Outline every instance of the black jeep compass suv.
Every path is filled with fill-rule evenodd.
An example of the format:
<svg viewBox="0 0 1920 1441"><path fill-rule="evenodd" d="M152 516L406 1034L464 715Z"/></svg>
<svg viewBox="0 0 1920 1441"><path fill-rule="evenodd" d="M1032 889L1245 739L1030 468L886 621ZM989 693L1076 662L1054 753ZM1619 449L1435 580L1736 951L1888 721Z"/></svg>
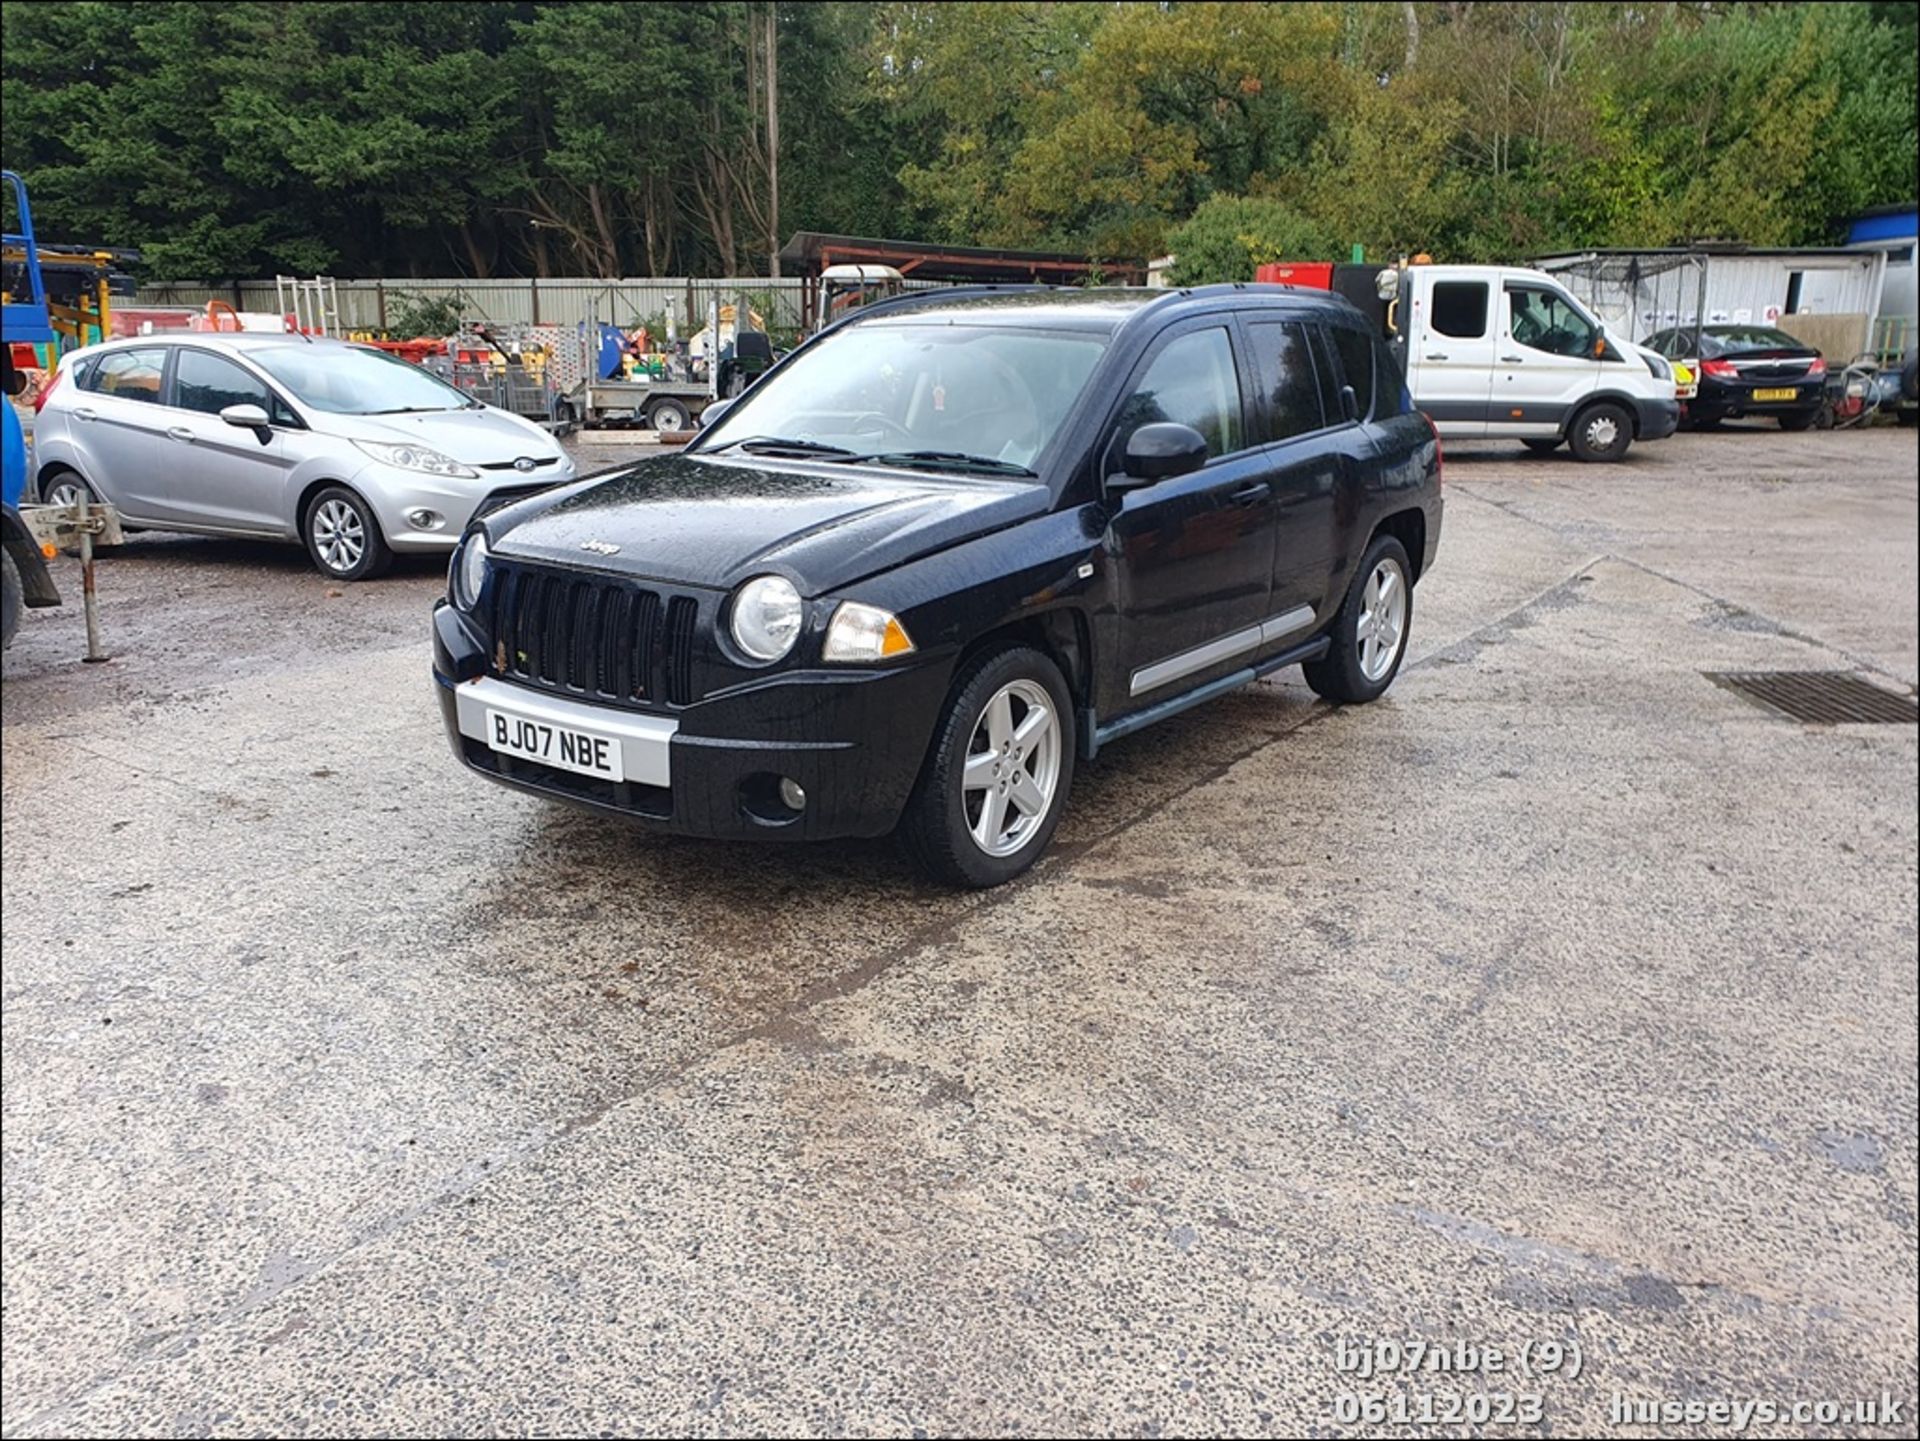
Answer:
<svg viewBox="0 0 1920 1441"><path fill-rule="evenodd" d="M1391 685L1406 649L1414 587L1434 559L1441 521L1440 448L1390 353L1346 302L1323 293L1238 284L1187 290L1021 289L930 291L863 308L790 354L737 401L715 405L692 446L522 501L475 521L451 564L449 598L435 607L434 677L453 748L467 766L520 789L696 835L812 839L899 833L930 872L956 885L996 885L1032 865L1056 829L1076 767L1116 738L1292 663L1330 701L1368 702Z"/></svg>

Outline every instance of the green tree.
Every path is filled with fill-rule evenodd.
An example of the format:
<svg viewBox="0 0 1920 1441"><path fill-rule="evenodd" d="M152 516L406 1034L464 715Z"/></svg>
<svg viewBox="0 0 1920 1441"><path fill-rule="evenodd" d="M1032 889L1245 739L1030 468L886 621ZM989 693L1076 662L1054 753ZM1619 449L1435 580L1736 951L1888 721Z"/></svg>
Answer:
<svg viewBox="0 0 1920 1441"><path fill-rule="evenodd" d="M1170 233L1169 242L1175 261L1170 279L1178 285L1254 280L1258 265L1285 260L1330 260L1338 258L1339 245L1313 222L1275 199L1220 194L1202 203L1188 220Z"/></svg>

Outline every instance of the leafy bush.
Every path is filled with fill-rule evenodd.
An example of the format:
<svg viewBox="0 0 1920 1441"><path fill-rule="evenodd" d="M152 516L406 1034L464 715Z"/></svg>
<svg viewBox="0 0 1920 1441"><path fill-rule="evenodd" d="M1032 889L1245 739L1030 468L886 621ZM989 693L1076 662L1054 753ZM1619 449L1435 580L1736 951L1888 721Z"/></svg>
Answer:
<svg viewBox="0 0 1920 1441"><path fill-rule="evenodd" d="M1176 286L1254 280L1257 265L1282 261L1331 260L1337 258L1338 244L1311 221L1277 200L1221 194L1204 201L1168 238L1175 259L1170 278Z"/></svg>
<svg viewBox="0 0 1920 1441"><path fill-rule="evenodd" d="M388 295L388 333L393 339L444 338L459 331L467 299L460 291L442 295L423 295L406 291L395 291Z"/></svg>

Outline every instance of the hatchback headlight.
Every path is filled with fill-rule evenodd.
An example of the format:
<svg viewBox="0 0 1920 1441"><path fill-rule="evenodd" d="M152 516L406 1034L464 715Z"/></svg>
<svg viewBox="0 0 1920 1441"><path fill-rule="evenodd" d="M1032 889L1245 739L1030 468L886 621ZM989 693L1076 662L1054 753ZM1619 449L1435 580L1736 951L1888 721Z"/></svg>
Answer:
<svg viewBox="0 0 1920 1441"><path fill-rule="evenodd" d="M478 472L441 453L423 446L404 443L395 444L355 440L356 447L381 462L399 469L455 478L474 478Z"/></svg>
<svg viewBox="0 0 1920 1441"><path fill-rule="evenodd" d="M890 612L870 605L848 601L838 605L829 624L823 647L823 660L831 662L868 662L884 660L911 653L915 647L899 619Z"/></svg>
<svg viewBox="0 0 1920 1441"><path fill-rule="evenodd" d="M801 597L793 585L781 576L765 575L747 581L736 594L731 611L731 635L739 649L754 660L768 662L779 660L793 648L801 629L804 613Z"/></svg>
<svg viewBox="0 0 1920 1441"><path fill-rule="evenodd" d="M485 537L482 533L476 532L467 539L456 553L451 570L450 583L451 598L459 609L470 611L478 604L486 579L489 563L489 552Z"/></svg>

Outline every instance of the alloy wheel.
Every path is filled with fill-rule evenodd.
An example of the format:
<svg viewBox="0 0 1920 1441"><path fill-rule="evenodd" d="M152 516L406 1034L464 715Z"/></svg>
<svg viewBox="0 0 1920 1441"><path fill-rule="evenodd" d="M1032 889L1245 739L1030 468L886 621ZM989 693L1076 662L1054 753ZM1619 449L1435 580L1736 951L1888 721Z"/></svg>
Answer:
<svg viewBox="0 0 1920 1441"><path fill-rule="evenodd" d="M979 717L970 741L962 779L962 795L968 829L975 845L989 856L1005 857L1020 850L1044 822L1053 805L1061 773L1061 722L1048 691L1036 682L1022 679L1009 682L994 694Z"/></svg>
<svg viewBox="0 0 1920 1441"><path fill-rule="evenodd" d="M1404 575L1397 560L1386 558L1377 563L1362 593L1362 611L1356 630L1360 669L1368 682L1378 682L1391 670L1405 638L1407 610L1407 589Z"/></svg>
<svg viewBox="0 0 1920 1441"><path fill-rule="evenodd" d="M360 562L366 548L366 533L363 519L353 506L341 499L328 499L316 508L310 523L312 530L315 549L328 569L344 574L353 570Z"/></svg>

